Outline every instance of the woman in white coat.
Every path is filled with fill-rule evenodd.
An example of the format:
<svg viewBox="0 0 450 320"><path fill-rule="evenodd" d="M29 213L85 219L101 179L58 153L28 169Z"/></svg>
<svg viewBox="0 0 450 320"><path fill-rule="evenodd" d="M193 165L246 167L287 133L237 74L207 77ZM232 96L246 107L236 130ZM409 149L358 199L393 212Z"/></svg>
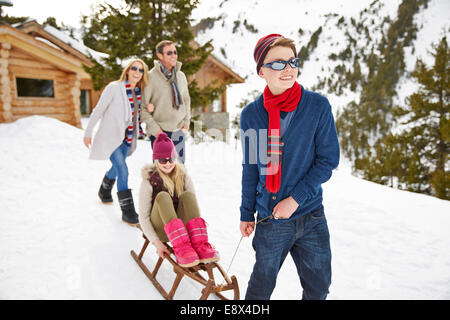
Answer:
<svg viewBox="0 0 450 320"><path fill-rule="evenodd" d="M131 225L138 225L138 216L135 210L131 191L128 187L128 168L126 162L126 157L132 154L136 148L137 139L142 132L140 121L141 100L141 93L147 82L148 66L140 59L132 59L125 68L119 80L109 83L105 88L91 116L84 135L84 143L90 150L90 159L99 160L110 160L113 166L106 172L99 190L98 195L103 203L112 203L111 190L117 178L117 193L122 213L122 220ZM94 127L101 120L100 124L93 140L92 139Z"/></svg>

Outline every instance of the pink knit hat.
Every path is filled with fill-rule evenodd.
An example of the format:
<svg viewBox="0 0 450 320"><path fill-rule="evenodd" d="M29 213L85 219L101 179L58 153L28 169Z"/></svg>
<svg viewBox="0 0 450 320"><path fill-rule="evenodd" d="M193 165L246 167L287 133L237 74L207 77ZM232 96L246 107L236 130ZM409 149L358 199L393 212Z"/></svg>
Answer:
<svg viewBox="0 0 450 320"><path fill-rule="evenodd" d="M177 155L173 141L168 137L166 133L163 132L157 135L155 142L154 140L153 149L153 160L162 159L166 159L170 158L174 159L178 156Z"/></svg>

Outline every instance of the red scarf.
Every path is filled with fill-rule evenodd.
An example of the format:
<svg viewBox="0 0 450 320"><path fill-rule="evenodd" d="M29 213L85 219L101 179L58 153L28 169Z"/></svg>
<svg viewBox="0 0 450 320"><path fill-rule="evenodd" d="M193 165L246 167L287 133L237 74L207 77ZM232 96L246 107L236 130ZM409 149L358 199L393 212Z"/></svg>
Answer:
<svg viewBox="0 0 450 320"><path fill-rule="evenodd" d="M266 187L269 192L274 193L278 192L281 182L281 173L282 145L280 138L280 111L289 112L294 111L297 107L301 98L301 87L298 82L295 82L293 86L280 95L273 95L267 85L263 91L264 106L267 111L269 116L268 149L269 163L267 167L266 183Z"/></svg>

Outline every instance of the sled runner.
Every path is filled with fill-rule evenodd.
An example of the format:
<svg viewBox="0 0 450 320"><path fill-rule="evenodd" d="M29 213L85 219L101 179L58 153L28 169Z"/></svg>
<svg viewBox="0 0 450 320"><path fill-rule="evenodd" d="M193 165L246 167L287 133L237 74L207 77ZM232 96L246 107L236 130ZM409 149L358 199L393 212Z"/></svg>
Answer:
<svg viewBox="0 0 450 320"><path fill-rule="evenodd" d="M143 262L142 258L150 242L143 233L145 241L138 256L133 249L130 253L139 266L165 299L172 300L177 289L183 277L186 276L198 282L204 286L200 300L206 300L210 294L214 294L222 300L229 300L220 293L229 290L234 290L234 300L239 300L240 296L239 289L236 277L232 276L230 279L220 265L216 262L206 263L207 264L201 263L195 266L186 268L179 265L177 263L171 256L166 255L164 259L160 257L157 262L153 271L151 272ZM163 288L156 278L159 269L164 260L167 260L172 264L176 277L170 291L168 292ZM217 269L223 277L224 281L223 285L216 284L213 271L215 269ZM208 277L207 279L200 274L200 271L206 272ZM165 244L171 253L173 253L172 248L166 243Z"/></svg>

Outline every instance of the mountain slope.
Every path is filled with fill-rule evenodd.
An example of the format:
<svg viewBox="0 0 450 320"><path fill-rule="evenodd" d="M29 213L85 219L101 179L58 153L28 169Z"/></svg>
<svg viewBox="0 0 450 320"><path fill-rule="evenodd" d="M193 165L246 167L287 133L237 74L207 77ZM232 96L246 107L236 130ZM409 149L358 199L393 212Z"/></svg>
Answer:
<svg viewBox="0 0 450 320"><path fill-rule="evenodd" d="M299 82L307 88L316 90L329 98L335 111L346 107L350 101L359 99L361 86L350 87L343 84L339 73L343 68L348 72L354 72L354 55L369 54L372 49L376 55L381 38L397 15L397 11L402 1L398 0L390 1L382 0L344 1L339 2L326 0L314 1L285 0L279 6L270 1L256 0L252 1L224 0L218 6L215 0L202 0L200 7L193 12L194 23L201 23L197 39L202 42L212 39L216 55L231 65L233 69L247 79L245 84L232 86L229 104L232 114L239 111L234 109L254 89L263 90L264 82L255 75L255 64L253 60L253 48L259 38L270 33L280 33L293 39L296 43L299 52L311 42L314 33L319 34L314 45L309 51L308 59L304 61L300 73ZM436 43L442 36L444 32L450 32L450 23L448 17L450 10L450 2L443 0L432 0L413 18L417 28L416 39L405 50L407 72L412 70L417 58L421 57L429 61L428 52L431 48L431 43ZM409 74L405 73L396 91L400 102L414 88L409 79ZM367 74L368 70L367 63L361 63L361 73Z"/></svg>

